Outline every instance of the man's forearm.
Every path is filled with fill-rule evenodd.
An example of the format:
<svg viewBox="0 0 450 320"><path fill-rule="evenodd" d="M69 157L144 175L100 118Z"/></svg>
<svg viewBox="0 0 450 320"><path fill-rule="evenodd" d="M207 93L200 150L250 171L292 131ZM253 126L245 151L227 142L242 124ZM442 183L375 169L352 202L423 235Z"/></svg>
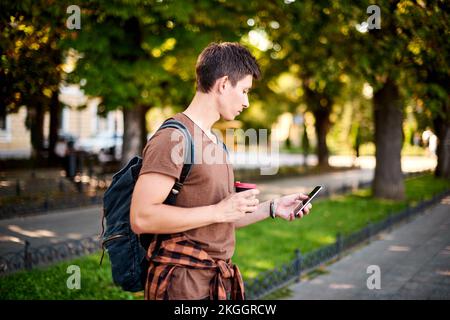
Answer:
<svg viewBox="0 0 450 320"><path fill-rule="evenodd" d="M257 210L251 213L246 214L245 217L244 217L239 220L235 222L235 228L241 228L252 224L265 219L269 217L269 211L270 201L267 201L260 204L259 205Z"/></svg>

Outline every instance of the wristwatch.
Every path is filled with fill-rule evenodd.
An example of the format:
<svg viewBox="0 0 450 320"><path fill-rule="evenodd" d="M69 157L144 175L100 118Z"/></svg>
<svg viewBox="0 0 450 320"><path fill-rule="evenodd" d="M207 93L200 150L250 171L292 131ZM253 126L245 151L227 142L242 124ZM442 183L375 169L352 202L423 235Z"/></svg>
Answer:
<svg viewBox="0 0 450 320"><path fill-rule="evenodd" d="M270 202L270 217L273 219L277 218L276 217L275 212L276 214L276 208L274 199L273 198Z"/></svg>

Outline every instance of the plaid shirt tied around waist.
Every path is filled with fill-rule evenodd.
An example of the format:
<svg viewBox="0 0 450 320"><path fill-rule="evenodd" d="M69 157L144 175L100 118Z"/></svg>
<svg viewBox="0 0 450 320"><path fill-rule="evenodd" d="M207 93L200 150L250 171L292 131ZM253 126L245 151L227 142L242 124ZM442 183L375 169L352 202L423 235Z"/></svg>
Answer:
<svg viewBox="0 0 450 320"><path fill-rule="evenodd" d="M231 300L244 300L245 298L243 281L238 266L231 263L231 258L227 261L217 259L215 260L195 242L188 239L184 234L177 234L165 239L161 239L158 251L150 261L147 278L145 292L145 299L156 300L164 300L168 299L167 290L174 270L178 267L183 267L197 269L215 269L216 272L210 283L209 298L213 300L226 300L228 296L222 279L231 278ZM148 257L151 257L157 245L155 238L151 243L148 250Z"/></svg>

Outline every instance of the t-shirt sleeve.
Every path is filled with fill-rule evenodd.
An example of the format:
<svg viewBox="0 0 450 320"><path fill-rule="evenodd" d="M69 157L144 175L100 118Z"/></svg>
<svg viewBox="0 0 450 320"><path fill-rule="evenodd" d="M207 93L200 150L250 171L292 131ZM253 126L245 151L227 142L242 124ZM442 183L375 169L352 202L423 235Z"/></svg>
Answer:
<svg viewBox="0 0 450 320"><path fill-rule="evenodd" d="M176 179L179 179L183 167L184 161L185 139L183 134L179 130L172 128L165 128L156 132L147 143L143 151L143 161L140 175L150 173L158 173L167 175Z"/></svg>

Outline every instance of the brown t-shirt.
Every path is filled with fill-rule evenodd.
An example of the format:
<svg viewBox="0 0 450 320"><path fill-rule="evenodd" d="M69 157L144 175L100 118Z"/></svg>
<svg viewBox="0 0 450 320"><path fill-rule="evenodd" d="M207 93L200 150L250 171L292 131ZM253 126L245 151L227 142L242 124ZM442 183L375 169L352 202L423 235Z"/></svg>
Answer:
<svg viewBox="0 0 450 320"><path fill-rule="evenodd" d="M184 124L191 134L195 148L195 162L176 200L176 206L185 207L196 207L216 204L229 195L234 192L234 178L233 169L219 140L216 145L192 120L182 113L178 113L172 117ZM181 172L184 163L172 154L175 149L175 155L182 156L184 149L183 137L175 132L175 137L179 138L172 142L172 133L179 130L172 128L166 128L158 131L148 142L143 152L143 163L140 174L152 173L161 173L179 179ZM192 240L200 244L205 251L214 259L228 259L233 256L235 245L235 230L234 223L218 223L185 231L185 235ZM169 299L202 299L209 296L210 282L216 272L212 270L191 269L178 267L173 272L172 281L168 288ZM228 279L224 279L226 290L230 291L231 283Z"/></svg>

